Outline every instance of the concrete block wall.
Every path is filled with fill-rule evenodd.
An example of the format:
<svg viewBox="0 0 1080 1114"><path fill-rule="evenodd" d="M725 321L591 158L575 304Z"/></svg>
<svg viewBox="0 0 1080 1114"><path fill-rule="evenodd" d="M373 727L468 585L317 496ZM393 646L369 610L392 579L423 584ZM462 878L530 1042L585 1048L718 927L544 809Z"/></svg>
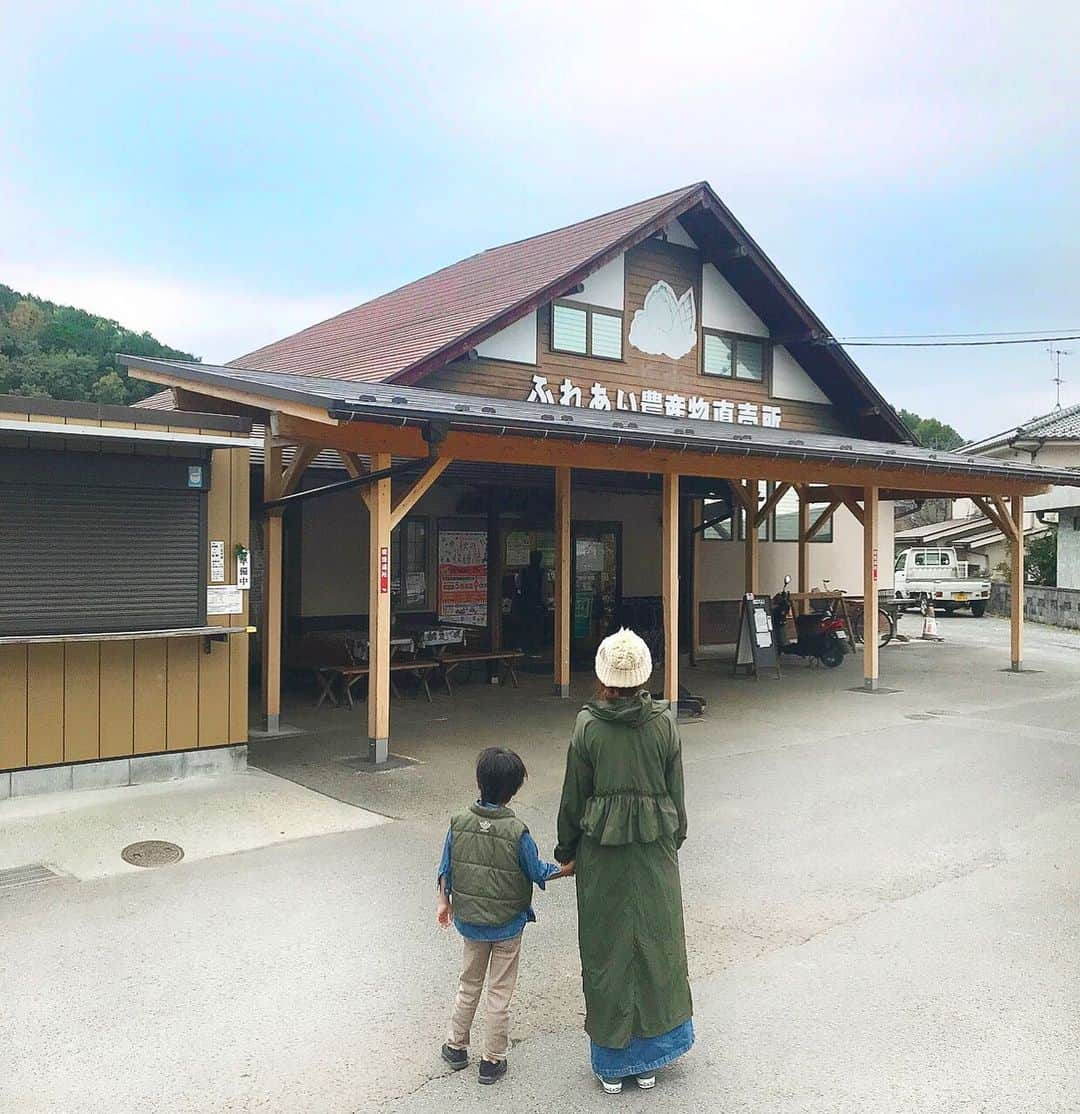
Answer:
<svg viewBox="0 0 1080 1114"><path fill-rule="evenodd" d="M239 772L247 769L247 745L241 745L203 750L129 757L0 772L0 799L89 789L110 788Z"/></svg>
<svg viewBox="0 0 1080 1114"><path fill-rule="evenodd" d="M1031 621L1073 629L1080 629L1080 589L1039 587L1027 586L1025 590L1025 618ZM989 610L992 615L1008 616L1011 612L1011 590L1007 583L993 582Z"/></svg>

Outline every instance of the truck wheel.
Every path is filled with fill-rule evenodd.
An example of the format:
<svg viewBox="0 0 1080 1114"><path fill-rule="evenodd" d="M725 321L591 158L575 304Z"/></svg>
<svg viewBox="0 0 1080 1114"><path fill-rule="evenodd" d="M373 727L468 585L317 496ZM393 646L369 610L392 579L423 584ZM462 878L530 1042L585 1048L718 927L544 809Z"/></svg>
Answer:
<svg viewBox="0 0 1080 1114"><path fill-rule="evenodd" d="M971 605L971 612L974 618L982 618L985 614L987 607L987 601L974 601Z"/></svg>

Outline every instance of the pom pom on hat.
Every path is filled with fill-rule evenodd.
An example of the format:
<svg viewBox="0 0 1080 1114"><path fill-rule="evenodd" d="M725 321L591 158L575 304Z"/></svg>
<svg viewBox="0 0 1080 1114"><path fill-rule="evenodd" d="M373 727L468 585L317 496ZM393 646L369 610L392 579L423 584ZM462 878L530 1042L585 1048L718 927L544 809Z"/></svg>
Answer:
<svg viewBox="0 0 1080 1114"><path fill-rule="evenodd" d="M631 630L623 628L602 641L596 653L595 666L596 676L602 684L610 688L629 688L645 685L652 673L652 660L648 646L641 637Z"/></svg>

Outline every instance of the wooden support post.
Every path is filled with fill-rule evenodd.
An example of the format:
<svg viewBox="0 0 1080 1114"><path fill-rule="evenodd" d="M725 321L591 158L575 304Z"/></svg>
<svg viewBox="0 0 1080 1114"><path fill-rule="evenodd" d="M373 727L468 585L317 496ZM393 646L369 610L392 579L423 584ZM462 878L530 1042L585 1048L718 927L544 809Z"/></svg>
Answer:
<svg viewBox="0 0 1080 1114"><path fill-rule="evenodd" d="M261 633L261 662L262 674L263 726L267 734L280 731L280 695L282 662L283 530L283 508L276 508L263 515L263 569ZM280 498L282 487L282 449L268 429L264 442L263 487L264 502Z"/></svg>
<svg viewBox="0 0 1080 1114"><path fill-rule="evenodd" d="M864 687L872 691L878 688L878 676L879 640L877 599L878 567L877 531L879 513L879 488L867 486L864 491L863 520L864 575L863 594L864 629L863 638L864 662Z"/></svg>
<svg viewBox="0 0 1080 1114"><path fill-rule="evenodd" d="M390 586L392 571L390 563L391 509L391 479L385 478L373 482L368 490L369 524L369 620L368 643L369 650L368 699L367 703L368 721L369 757L373 763L383 763L388 759L390 694ZM372 471L379 471L391 467L390 453L377 453L372 456Z"/></svg>
<svg viewBox="0 0 1080 1114"><path fill-rule="evenodd" d="M1012 558L1011 563L1011 669L1019 673L1023 667L1024 596L1025 584L1024 565L1025 557L1023 497L1014 496L1011 501L1011 516L1013 528L1010 540ZM1001 511L1006 510L1002 501Z"/></svg>
<svg viewBox="0 0 1080 1114"><path fill-rule="evenodd" d="M664 698L677 704L678 698L679 655L679 474L666 472L663 477L662 508L662 581L664 628Z"/></svg>
<svg viewBox="0 0 1080 1114"><path fill-rule="evenodd" d="M700 528L704 520L704 508L705 504L703 499L694 499L692 506L692 528L690 534L691 558L690 564L692 581L691 586L691 616L690 665L696 667L701 644L700 627L701 580L702 556L702 532Z"/></svg>
<svg viewBox="0 0 1080 1114"><path fill-rule="evenodd" d="M803 485L798 489L799 499L798 524L798 557L797 590L800 595L804 595L810 592L809 549L809 539L808 535L810 524L809 517L811 503L809 493ZM806 600L799 600L799 607L800 614L806 607Z"/></svg>
<svg viewBox="0 0 1080 1114"><path fill-rule="evenodd" d="M502 605L503 554L499 526L499 516L501 488L491 487L488 491L487 507L488 617L488 628L489 648L493 653L502 650L502 628L503 624ZM492 683L496 683L499 676L499 662L493 661L489 663L488 678Z"/></svg>
<svg viewBox="0 0 1080 1114"><path fill-rule="evenodd" d="M760 550L756 520L758 509L758 481L752 480L747 482L747 500L744 518L744 554L745 592L756 595L759 589Z"/></svg>
<svg viewBox="0 0 1080 1114"><path fill-rule="evenodd" d="M568 699L570 687L570 657L572 621L571 562L571 471L569 467L556 467L555 472L555 521L554 526L556 549L555 596L554 692L558 696Z"/></svg>

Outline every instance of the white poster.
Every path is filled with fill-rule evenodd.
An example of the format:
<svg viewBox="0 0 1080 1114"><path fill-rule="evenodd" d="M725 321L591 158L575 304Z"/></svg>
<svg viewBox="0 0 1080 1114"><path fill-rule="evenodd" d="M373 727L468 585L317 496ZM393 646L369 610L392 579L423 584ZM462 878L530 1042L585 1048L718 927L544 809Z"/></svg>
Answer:
<svg viewBox="0 0 1080 1114"><path fill-rule="evenodd" d="M222 583L225 579L225 542L221 540L211 540L210 545L210 561L209 578L212 583Z"/></svg>
<svg viewBox="0 0 1080 1114"><path fill-rule="evenodd" d="M207 587L207 615L234 615L243 613L243 595L241 589L235 585Z"/></svg>
<svg viewBox="0 0 1080 1114"><path fill-rule="evenodd" d="M487 531L440 531L439 535L438 589L439 619L468 626L483 627L487 625Z"/></svg>

